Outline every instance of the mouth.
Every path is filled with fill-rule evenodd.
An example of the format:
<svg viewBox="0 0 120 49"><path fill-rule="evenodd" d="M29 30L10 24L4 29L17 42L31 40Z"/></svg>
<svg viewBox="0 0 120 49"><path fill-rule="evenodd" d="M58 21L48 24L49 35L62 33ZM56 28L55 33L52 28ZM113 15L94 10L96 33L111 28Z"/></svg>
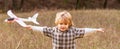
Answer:
<svg viewBox="0 0 120 49"><path fill-rule="evenodd" d="M61 29L66 29L63 27L61 27Z"/></svg>
<svg viewBox="0 0 120 49"><path fill-rule="evenodd" d="M67 30L65 28L61 28L62 31Z"/></svg>

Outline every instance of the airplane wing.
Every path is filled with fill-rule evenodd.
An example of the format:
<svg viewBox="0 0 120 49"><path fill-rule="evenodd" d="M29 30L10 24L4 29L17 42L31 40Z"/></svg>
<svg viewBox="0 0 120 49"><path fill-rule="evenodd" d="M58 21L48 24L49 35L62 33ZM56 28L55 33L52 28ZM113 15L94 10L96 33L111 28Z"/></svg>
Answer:
<svg viewBox="0 0 120 49"><path fill-rule="evenodd" d="M13 14L11 10L8 10L7 13L11 18L7 20L13 20L14 19L20 26L25 27L27 26L22 20L15 15Z"/></svg>
<svg viewBox="0 0 120 49"><path fill-rule="evenodd" d="M22 20L18 19L15 20L20 26L25 27L27 26Z"/></svg>
<svg viewBox="0 0 120 49"><path fill-rule="evenodd" d="M31 20L23 18L18 18L25 22L30 22Z"/></svg>
<svg viewBox="0 0 120 49"><path fill-rule="evenodd" d="M11 18L17 18L17 16L13 14L11 10L8 10L7 13Z"/></svg>
<svg viewBox="0 0 120 49"><path fill-rule="evenodd" d="M38 13L34 14L32 18L35 19L38 17Z"/></svg>

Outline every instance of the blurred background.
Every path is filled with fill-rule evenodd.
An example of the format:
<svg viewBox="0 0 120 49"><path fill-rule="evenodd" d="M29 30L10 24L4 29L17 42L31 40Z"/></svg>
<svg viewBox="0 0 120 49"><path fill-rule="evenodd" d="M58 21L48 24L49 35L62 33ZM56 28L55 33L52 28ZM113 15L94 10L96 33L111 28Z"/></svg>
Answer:
<svg viewBox="0 0 120 49"><path fill-rule="evenodd" d="M0 9L4 11L7 11L9 9L16 10L25 11L29 11L37 9L120 9L120 0L0 0Z"/></svg>
<svg viewBox="0 0 120 49"><path fill-rule="evenodd" d="M66 10L71 13L72 17L73 17L73 21L75 25L74 27L85 28L104 28L105 30L105 32L104 33L98 32L96 32L86 37L81 38L76 40L76 45L77 49L120 49L120 0L0 0L0 49L52 49L52 39L45 36L40 32L36 32L32 30L27 29L22 27L17 23L5 23L4 20L10 17L7 15L7 11L9 10L13 10L11 11L17 16L23 18L27 18L32 16L36 13L39 13L37 20L40 24L41 25L36 25L32 23L27 22L25 23L29 25L42 26L46 26L51 27L55 26L54 22L56 14L56 13L61 11Z"/></svg>

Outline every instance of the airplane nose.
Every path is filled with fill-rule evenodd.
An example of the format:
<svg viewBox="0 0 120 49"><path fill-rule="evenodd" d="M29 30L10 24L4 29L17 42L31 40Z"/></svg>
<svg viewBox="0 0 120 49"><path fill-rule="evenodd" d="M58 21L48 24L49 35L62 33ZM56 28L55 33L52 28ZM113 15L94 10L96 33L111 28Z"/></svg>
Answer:
<svg viewBox="0 0 120 49"><path fill-rule="evenodd" d="M15 20L13 19L15 18L9 18L6 20L11 21Z"/></svg>
<svg viewBox="0 0 120 49"><path fill-rule="evenodd" d="M5 22L9 23L13 23L14 22L14 18L7 18L9 19L5 19Z"/></svg>

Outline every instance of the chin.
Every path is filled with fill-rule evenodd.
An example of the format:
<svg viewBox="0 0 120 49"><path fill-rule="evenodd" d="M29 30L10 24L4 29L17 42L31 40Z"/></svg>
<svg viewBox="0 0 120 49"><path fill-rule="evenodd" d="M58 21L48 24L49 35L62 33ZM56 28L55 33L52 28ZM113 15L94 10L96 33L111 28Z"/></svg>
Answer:
<svg viewBox="0 0 120 49"><path fill-rule="evenodd" d="M63 31L67 31L65 30L60 30Z"/></svg>

